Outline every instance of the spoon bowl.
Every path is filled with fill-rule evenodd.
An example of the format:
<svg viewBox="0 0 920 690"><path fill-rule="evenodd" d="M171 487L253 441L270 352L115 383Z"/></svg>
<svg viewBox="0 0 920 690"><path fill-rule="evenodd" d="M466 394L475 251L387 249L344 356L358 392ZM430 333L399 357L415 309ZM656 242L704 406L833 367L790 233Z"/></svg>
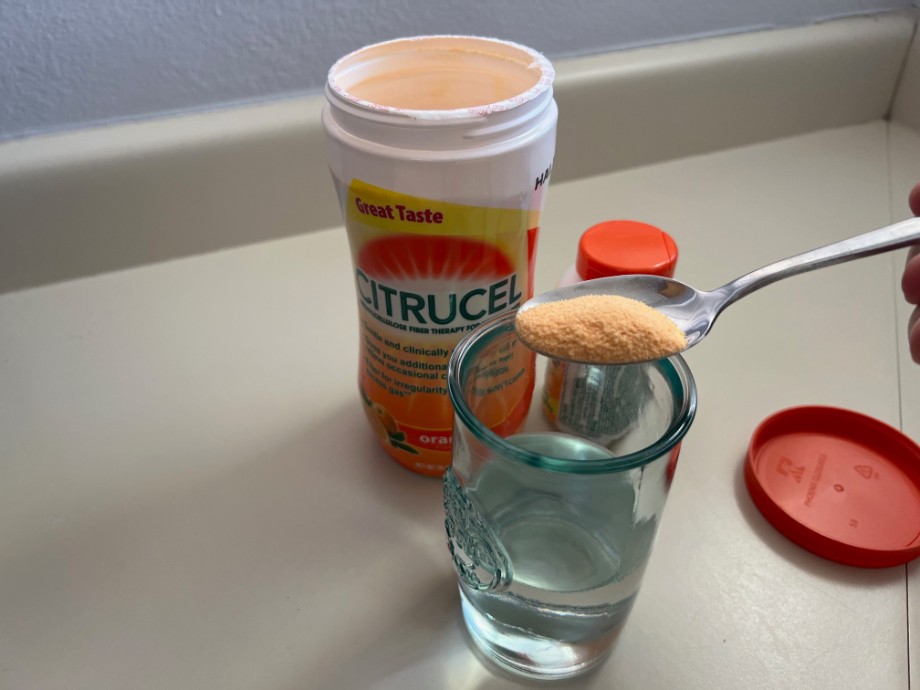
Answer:
<svg viewBox="0 0 920 690"><path fill-rule="evenodd" d="M631 274L590 280L573 285L548 291L532 298L520 308L522 312L542 304L589 295L608 295L624 297L644 303L669 317L686 336L688 348L704 337L711 328L717 314L711 314L711 307L714 302L713 293L697 290L677 280L655 275Z"/></svg>
<svg viewBox="0 0 920 690"><path fill-rule="evenodd" d="M670 278L651 275L627 275L596 279L548 291L528 300L519 310L523 312L547 303L590 295L620 296L641 302L664 314L685 334L687 344L684 350L697 344L709 333L719 314L729 305L754 291L779 280L813 270L905 247L920 241L920 218L912 218L770 264L742 276L712 291L702 291ZM526 342L532 349L559 360L559 353L551 353L541 350L538 343Z"/></svg>

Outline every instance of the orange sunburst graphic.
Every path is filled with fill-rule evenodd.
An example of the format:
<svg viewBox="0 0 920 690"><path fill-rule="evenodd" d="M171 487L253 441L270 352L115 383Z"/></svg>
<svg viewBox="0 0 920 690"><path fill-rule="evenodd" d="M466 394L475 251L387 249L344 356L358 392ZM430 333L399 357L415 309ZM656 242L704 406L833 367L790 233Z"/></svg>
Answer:
<svg viewBox="0 0 920 690"><path fill-rule="evenodd" d="M504 277L514 272L514 266L508 256L494 246L473 238L400 234L375 238L363 246L357 257L357 265L368 274L380 279L400 280L433 278L440 281L463 280L473 281Z"/></svg>

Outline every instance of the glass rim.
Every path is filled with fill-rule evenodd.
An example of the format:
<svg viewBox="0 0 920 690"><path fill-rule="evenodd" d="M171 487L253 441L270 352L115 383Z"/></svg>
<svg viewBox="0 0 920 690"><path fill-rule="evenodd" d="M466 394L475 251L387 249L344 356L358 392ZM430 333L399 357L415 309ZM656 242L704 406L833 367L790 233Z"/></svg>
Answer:
<svg viewBox="0 0 920 690"><path fill-rule="evenodd" d="M534 452L510 443L483 424L469 408L465 401L460 373L463 360L474 354L497 334L513 331L516 312L511 310L481 323L458 343L450 357L447 376L448 392L454 412L479 440L503 456L537 468L569 474L595 474L612 473L643 466L659 458L679 444L688 431L696 414L697 402L697 390L694 377L683 357L678 354L649 363L657 366L675 390L679 387L683 394L675 417L660 438L650 445L629 454L594 460L561 458ZM458 431L455 427L453 434L456 440Z"/></svg>

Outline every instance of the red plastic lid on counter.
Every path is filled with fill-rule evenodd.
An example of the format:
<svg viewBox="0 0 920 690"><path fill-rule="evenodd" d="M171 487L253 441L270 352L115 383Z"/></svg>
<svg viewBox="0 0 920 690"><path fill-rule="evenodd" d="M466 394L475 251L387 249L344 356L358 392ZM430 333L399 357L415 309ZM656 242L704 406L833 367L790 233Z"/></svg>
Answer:
<svg viewBox="0 0 920 690"><path fill-rule="evenodd" d="M580 238L576 261L576 270L585 281L602 277L631 274L646 274L673 277L678 256L677 244L667 233L650 224L629 220L613 220L599 223L587 229Z"/></svg>
<svg viewBox="0 0 920 690"><path fill-rule="evenodd" d="M776 529L801 547L828 559L853 566L879 568L903 564L920 555L920 446L899 431L878 420L852 411L830 407L791 407L763 420L752 436L745 465L745 483L756 506Z"/></svg>

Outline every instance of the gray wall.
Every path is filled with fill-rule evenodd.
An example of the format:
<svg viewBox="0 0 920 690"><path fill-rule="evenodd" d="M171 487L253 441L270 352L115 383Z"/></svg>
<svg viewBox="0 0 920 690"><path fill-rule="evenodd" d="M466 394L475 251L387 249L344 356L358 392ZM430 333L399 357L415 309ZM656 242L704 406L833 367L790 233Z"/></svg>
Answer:
<svg viewBox="0 0 920 690"><path fill-rule="evenodd" d="M460 3L443 0L25 0L0 0L0 140L106 122L319 92L329 65L340 55L373 41L420 33L466 33L496 36L525 43L554 58L582 55L703 36L774 27L800 25L831 18L905 8L919 0L553 0L470 0Z"/></svg>

